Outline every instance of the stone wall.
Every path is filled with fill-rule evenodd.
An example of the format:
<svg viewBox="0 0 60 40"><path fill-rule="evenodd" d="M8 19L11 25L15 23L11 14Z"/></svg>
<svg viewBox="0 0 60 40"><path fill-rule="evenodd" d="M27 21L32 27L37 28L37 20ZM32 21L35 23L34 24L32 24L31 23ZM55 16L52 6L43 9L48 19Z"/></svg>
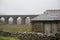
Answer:
<svg viewBox="0 0 60 40"><path fill-rule="evenodd" d="M4 36L15 37L19 38L21 40L60 40L60 33L55 33L57 34L53 35L52 34L48 36L44 34L40 33L28 32L27 34L26 32L20 33L22 32L18 33L19 32L13 33L2 31L0 31L0 36Z"/></svg>
<svg viewBox="0 0 60 40"><path fill-rule="evenodd" d="M48 22L50 21L45 22L37 21L33 21L31 22L32 26L32 32L36 32L45 33L45 23L50 23L51 25L51 30L52 28L51 33L53 31L54 27L53 25L55 24L55 28L58 28L54 31L60 32L60 21L56 22L54 21Z"/></svg>
<svg viewBox="0 0 60 40"><path fill-rule="evenodd" d="M58 24L57 31L60 32L60 21Z"/></svg>
<svg viewBox="0 0 60 40"><path fill-rule="evenodd" d="M32 22L32 32L38 32L43 33L44 31L43 26L43 22Z"/></svg>

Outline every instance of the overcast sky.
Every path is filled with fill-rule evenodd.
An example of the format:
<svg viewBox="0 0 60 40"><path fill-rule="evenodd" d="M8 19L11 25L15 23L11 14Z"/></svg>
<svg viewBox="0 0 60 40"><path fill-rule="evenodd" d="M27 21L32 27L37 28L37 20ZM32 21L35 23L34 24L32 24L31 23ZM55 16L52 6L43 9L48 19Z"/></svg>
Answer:
<svg viewBox="0 0 60 40"><path fill-rule="evenodd" d="M29 15L34 14L40 14L44 12L45 10L50 9L60 9L60 0L0 0L0 15L23 15L27 14L25 15L31 14Z"/></svg>

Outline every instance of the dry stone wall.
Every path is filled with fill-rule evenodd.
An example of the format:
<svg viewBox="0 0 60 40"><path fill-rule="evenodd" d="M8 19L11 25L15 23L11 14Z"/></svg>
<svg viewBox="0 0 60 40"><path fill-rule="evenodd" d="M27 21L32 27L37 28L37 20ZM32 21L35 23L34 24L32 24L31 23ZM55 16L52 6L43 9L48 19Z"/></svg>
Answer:
<svg viewBox="0 0 60 40"><path fill-rule="evenodd" d="M55 35L50 35L48 36L44 34L40 33L28 32L27 34L26 32L20 33L22 32L18 33L20 32L12 33L4 31L0 31L0 36L4 36L15 37L19 38L21 40L60 40L60 33L56 33Z"/></svg>

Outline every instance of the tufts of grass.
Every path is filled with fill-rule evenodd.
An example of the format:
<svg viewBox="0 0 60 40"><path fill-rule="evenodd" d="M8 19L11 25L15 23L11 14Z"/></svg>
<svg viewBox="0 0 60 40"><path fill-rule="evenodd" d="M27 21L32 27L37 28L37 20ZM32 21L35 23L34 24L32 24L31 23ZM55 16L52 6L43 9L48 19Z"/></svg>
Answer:
<svg viewBox="0 0 60 40"><path fill-rule="evenodd" d="M15 32L30 32L31 30L31 25L29 24L25 25L21 25L13 24L9 25L11 24L6 24L8 25L0 25L0 30L4 31Z"/></svg>
<svg viewBox="0 0 60 40"><path fill-rule="evenodd" d="M12 37L8 37L0 36L0 40L20 40L18 38Z"/></svg>

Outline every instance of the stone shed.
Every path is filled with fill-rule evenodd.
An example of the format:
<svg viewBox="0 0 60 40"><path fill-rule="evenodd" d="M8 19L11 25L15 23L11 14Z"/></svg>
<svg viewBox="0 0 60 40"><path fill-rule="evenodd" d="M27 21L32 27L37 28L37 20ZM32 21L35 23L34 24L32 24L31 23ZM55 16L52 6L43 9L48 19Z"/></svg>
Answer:
<svg viewBox="0 0 60 40"><path fill-rule="evenodd" d="M60 10L46 10L44 13L36 17L31 20L32 28L32 32L38 32L47 34L47 35L52 33L53 34L57 33L55 32L60 32Z"/></svg>

